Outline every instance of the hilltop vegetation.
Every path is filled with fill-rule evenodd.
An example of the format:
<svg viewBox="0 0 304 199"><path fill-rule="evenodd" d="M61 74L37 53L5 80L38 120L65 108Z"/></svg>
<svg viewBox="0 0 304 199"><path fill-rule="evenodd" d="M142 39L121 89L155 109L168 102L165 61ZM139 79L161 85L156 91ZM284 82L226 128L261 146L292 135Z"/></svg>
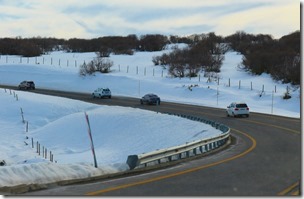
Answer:
<svg viewBox="0 0 304 199"><path fill-rule="evenodd" d="M186 37L172 36L166 36L158 34L150 34L139 36L134 35L122 36L108 36L90 39L82 39L74 38L66 40L64 39L35 37L33 38L0 38L0 55L18 55L26 57L35 57L56 50L63 50L69 52L95 52L101 57L108 57L112 54L123 54L132 55L138 51L159 51L164 49L167 44L184 43L188 46L182 49L176 48L170 53L155 57L151 60L156 65L168 66L169 73L175 77L194 77L202 70L206 72L220 72L225 53L230 50L240 52L243 56L243 61L241 67L245 70L257 75L264 73L268 73L276 80L281 80L285 83L291 83L295 85L299 85L301 80L300 74L301 70L300 61L301 63L300 31L293 32L278 39L273 39L271 35L258 34L258 35L249 34L242 31L239 31L231 35L225 37L219 36L212 32L207 34L195 35Z"/></svg>

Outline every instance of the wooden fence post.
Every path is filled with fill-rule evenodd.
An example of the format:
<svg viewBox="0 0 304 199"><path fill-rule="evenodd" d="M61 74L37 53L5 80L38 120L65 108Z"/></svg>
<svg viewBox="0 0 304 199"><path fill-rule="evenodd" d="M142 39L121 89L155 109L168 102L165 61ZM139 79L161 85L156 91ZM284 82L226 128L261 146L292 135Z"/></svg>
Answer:
<svg viewBox="0 0 304 199"><path fill-rule="evenodd" d="M28 120L26 123L26 132L28 132Z"/></svg>
<svg viewBox="0 0 304 199"><path fill-rule="evenodd" d="M22 122L25 123L23 112L22 108L20 108L21 112Z"/></svg>

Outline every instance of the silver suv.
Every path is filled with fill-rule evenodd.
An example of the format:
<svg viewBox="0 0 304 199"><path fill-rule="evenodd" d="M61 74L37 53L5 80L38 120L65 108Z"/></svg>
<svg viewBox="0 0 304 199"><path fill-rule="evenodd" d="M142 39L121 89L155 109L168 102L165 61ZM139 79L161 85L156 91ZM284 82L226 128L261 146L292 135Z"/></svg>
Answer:
<svg viewBox="0 0 304 199"><path fill-rule="evenodd" d="M34 91L35 87L35 83L32 81L23 81L19 84L18 88L21 90L22 89L26 90L33 89Z"/></svg>
<svg viewBox="0 0 304 199"><path fill-rule="evenodd" d="M231 103L228 107L227 105L227 109L226 112L228 117L231 116L235 117L240 116L244 116L249 117L250 111L249 113L249 108L246 103L242 102L235 102Z"/></svg>
<svg viewBox="0 0 304 199"><path fill-rule="evenodd" d="M92 97L95 98L95 97L100 98L106 97L111 98L111 92L109 88L98 88L92 93Z"/></svg>

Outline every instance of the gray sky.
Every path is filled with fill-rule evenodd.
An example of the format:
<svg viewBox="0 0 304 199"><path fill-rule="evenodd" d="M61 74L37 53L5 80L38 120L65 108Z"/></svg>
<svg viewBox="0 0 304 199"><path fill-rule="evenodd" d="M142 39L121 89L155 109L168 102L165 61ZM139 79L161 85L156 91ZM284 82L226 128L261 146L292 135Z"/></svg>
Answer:
<svg viewBox="0 0 304 199"><path fill-rule="evenodd" d="M237 31L243 31L254 34L271 34L275 39L300 29L300 1L292 0L176 0L12 0L0 0L0 18L1 22L0 37L14 37L21 36L22 38L39 36L43 37L70 38L93 38L105 36L126 36L130 34L142 35L147 34L158 34L183 36L187 35L214 32L217 35L226 36L234 33Z"/></svg>

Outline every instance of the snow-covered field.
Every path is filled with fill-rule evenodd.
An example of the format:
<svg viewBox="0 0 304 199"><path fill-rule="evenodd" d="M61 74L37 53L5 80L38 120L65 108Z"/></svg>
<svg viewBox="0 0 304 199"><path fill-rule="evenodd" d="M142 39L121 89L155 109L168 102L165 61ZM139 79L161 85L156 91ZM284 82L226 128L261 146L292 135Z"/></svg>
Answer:
<svg viewBox="0 0 304 199"><path fill-rule="evenodd" d="M0 89L0 161L4 159L8 165L0 167L0 186L12 186L20 184L41 183L47 183L60 180L80 178L122 171L128 168L126 164L127 156L169 147L204 138L221 132L201 123L163 114L131 108L100 106L69 99L40 95L28 92ZM171 78L163 67L153 65L152 57L167 52L169 48L161 52L137 52L133 56L125 55L111 55L110 59L115 63L110 74L99 74L83 77L78 75L79 67L84 61L88 62L95 57L95 53L73 53L55 52L36 58L22 58L15 56L0 56L0 84L17 86L22 80L33 80L38 88L43 88L90 93L98 87L109 87L114 95L140 97L147 93L155 93L160 96L162 101L168 101L224 108L232 101L244 101L249 105L250 111L300 118L300 89L279 82L275 82L266 74L259 76L254 76L238 69L242 56L234 52L226 53L224 63L221 70L219 83L213 80L209 82L202 72L198 78ZM84 112L89 116L97 160L98 168L93 167L93 159ZM47 149L47 159L36 153L36 146L32 147L32 137L35 145L37 141ZM282 98L288 86L292 98L286 101ZM49 161L49 154L50 150L54 156L55 163ZM24 120L28 122L28 130L22 120L21 108L23 112Z"/></svg>

